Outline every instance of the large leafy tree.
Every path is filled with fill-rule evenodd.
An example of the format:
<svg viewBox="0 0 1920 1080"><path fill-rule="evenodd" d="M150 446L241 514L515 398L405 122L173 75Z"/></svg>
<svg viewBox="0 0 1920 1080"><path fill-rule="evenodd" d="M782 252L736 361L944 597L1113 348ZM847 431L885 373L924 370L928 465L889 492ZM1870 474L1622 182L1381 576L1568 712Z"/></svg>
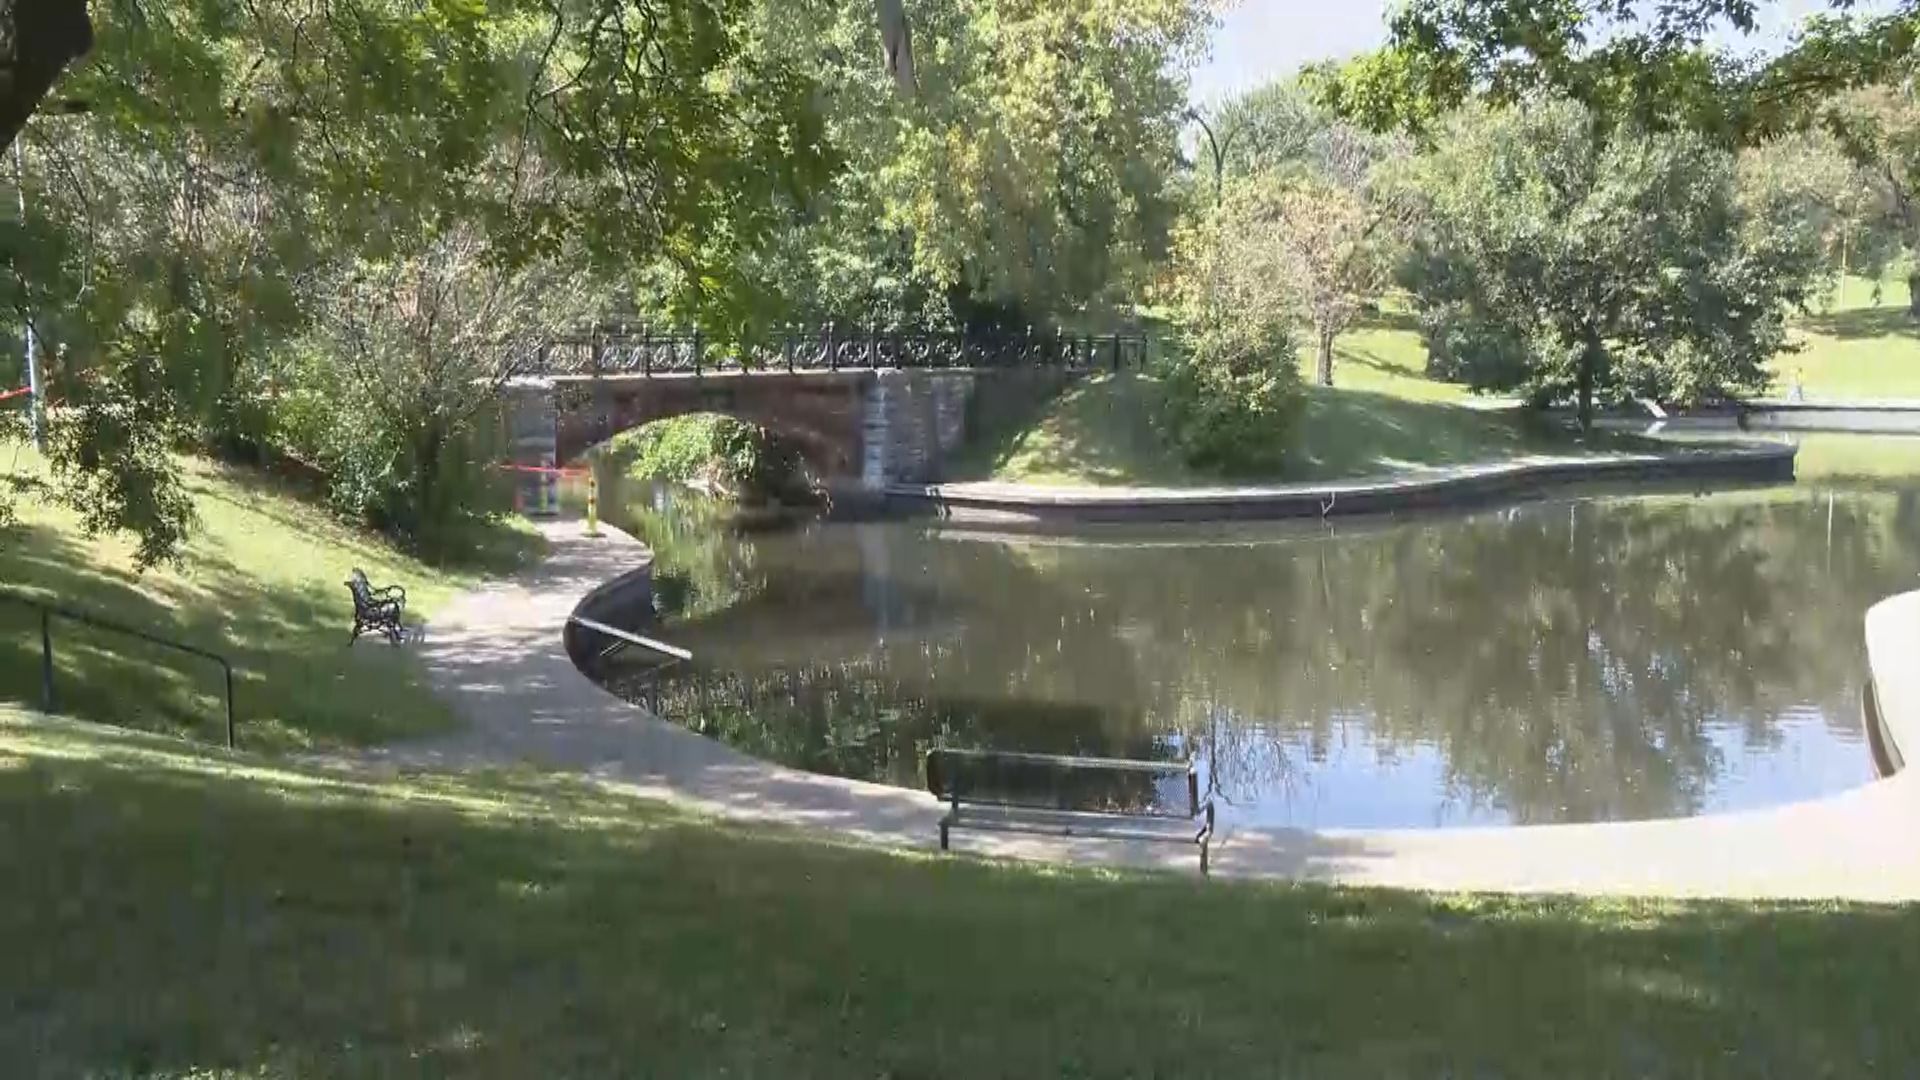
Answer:
<svg viewBox="0 0 1920 1080"><path fill-rule="evenodd" d="M566 254L579 276L613 275L653 259L677 267L673 301L694 317L721 325L758 300L761 283L742 273L741 253L759 245L781 219L779 205L806 197L830 170L810 77L753 50L748 0L499 0L337 0L301 8L226 0L154 0L102 9L93 56L62 83L92 107L86 116L50 118L27 127L21 184L29 212L0 226L8 273L0 279L0 303L31 323L47 351L59 490L99 527L138 530L144 559L165 557L184 532L186 508L167 456L181 441L236 426L270 399L265 358L311 328L346 291L328 287L345 267L415 261L450 234L480 238L486 267L506 273Z"/></svg>
<svg viewBox="0 0 1920 1080"><path fill-rule="evenodd" d="M1689 128L1725 141L1748 138L1804 123L1815 105L1837 89L1876 81L1911 56L1920 37L1920 2L1903 0L1889 12L1850 17L1856 0L1829 0L1833 15L1816 18L1786 53L1764 61L1709 48L1709 36L1719 29L1753 32L1761 2L1754 0L1436 0L1401 6L1391 20L1391 40L1384 50L1361 57L1321 85L1330 101L1345 114L1379 127L1421 128L1475 97L1508 105L1547 91L1588 105L1597 124L1625 123L1637 129Z"/></svg>
<svg viewBox="0 0 1920 1080"><path fill-rule="evenodd" d="M1823 111L1827 125L1864 172L1867 184L1884 196L1897 224L1902 245L1917 258L1908 268L1911 314L1920 320L1920 104L1911 81L1857 88L1838 95Z"/></svg>
<svg viewBox="0 0 1920 1080"><path fill-rule="evenodd" d="M1595 399L1638 395L1693 403L1766 384L1766 362L1784 347L1786 311L1805 302L1823 265L1815 236L1740 203L1732 155L1687 132L1600 139L1589 111L1573 102L1547 99L1517 110L1472 106L1447 122L1413 175L1426 207L1407 275L1436 364L1483 390L1520 391L1539 404L1572 397L1583 423L1590 422Z"/></svg>
<svg viewBox="0 0 1920 1080"><path fill-rule="evenodd" d="M1397 233L1407 207L1392 185L1380 182L1391 164L1410 153L1405 139L1371 133L1337 117L1298 78L1273 83L1231 100L1215 113L1208 133L1219 140L1222 173L1234 192L1234 213L1250 231L1233 243L1264 237L1274 257L1262 270L1288 297L1316 346L1318 383L1332 386L1335 341L1387 285ZM1210 209L1197 206L1192 212L1204 216Z"/></svg>
<svg viewBox="0 0 1920 1080"><path fill-rule="evenodd" d="M813 6L768 2L761 8L762 54L819 72L829 141L846 165L825 193L790 208L792 226L754 261L759 272L790 289L796 315L814 318L950 319L964 323L1037 322L1123 298L1164 248L1175 208L1169 184L1177 164L1176 138L1186 100L1183 68L1197 54L1207 22L1203 5L1189 0L929 0L911 7L911 33L902 40L879 32L871 0L838 0ZM899 40L910 42L907 65L899 67ZM896 28L888 5L881 5L882 26Z"/></svg>

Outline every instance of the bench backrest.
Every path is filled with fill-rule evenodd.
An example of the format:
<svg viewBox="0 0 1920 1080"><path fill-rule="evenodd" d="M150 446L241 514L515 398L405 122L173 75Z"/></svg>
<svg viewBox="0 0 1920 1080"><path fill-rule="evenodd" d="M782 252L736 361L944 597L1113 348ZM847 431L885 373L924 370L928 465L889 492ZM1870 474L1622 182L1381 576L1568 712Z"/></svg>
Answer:
<svg viewBox="0 0 1920 1080"><path fill-rule="evenodd" d="M1150 816L1193 818L1200 810L1197 773L1191 761L1121 759L944 748L929 749L925 761L926 784L932 795L950 802L1051 809L1098 809ZM1184 778L1184 800L1163 790L1163 781Z"/></svg>
<svg viewBox="0 0 1920 1080"><path fill-rule="evenodd" d="M346 584L352 594L356 610L361 613L366 613L375 606L371 593L371 585L363 571L354 567Z"/></svg>

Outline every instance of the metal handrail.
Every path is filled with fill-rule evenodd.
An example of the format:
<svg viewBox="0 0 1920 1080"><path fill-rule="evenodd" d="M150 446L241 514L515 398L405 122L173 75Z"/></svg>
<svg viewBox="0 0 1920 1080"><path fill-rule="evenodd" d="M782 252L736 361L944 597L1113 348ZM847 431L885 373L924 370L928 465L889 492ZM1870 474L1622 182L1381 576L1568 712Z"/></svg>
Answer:
<svg viewBox="0 0 1920 1080"><path fill-rule="evenodd" d="M682 661L691 661L694 655L686 649L639 635L584 616L573 615L568 618L570 622L607 635L629 644L637 645Z"/></svg>
<svg viewBox="0 0 1920 1080"><path fill-rule="evenodd" d="M225 697L226 742L229 749L237 748L236 725L233 691L233 668L229 660L220 654L66 606L33 598L9 589L0 589L0 597L40 611L42 650L42 710L50 715L58 713L55 689L52 635L52 620L56 616L122 634L157 645L213 661L222 667Z"/></svg>

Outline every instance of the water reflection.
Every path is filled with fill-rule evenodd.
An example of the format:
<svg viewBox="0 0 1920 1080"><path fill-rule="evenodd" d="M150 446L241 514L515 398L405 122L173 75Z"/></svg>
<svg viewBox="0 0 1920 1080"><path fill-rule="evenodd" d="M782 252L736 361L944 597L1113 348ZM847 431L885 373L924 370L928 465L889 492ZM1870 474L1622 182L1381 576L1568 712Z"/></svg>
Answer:
<svg viewBox="0 0 1920 1080"><path fill-rule="evenodd" d="M923 752L933 744L1159 759L1196 753L1229 821L1326 827L1624 820L1770 804L1842 789L1873 775L1858 716L1864 608L1911 583L1920 565L1915 490L1834 491L1803 487L1715 495L1543 503L1456 518L1352 527L1102 532L1094 542L996 540L909 523L826 525L740 537L656 506L632 522L660 548L659 593L672 639L693 649L701 665L658 671L621 659L600 674L624 695L654 698L662 713L758 755L811 770L917 787Z"/></svg>

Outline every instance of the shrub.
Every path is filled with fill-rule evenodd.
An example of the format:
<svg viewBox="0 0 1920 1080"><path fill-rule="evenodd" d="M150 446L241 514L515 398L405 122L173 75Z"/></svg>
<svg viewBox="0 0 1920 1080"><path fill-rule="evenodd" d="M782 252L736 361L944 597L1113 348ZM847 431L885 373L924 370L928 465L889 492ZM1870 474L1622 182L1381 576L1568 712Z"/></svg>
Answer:
<svg viewBox="0 0 1920 1080"><path fill-rule="evenodd" d="M699 414L658 421L614 440L610 451L630 475L674 482L708 484L732 496L750 500L773 499L804 501L811 491L801 455L787 442L763 428L725 415Z"/></svg>
<svg viewBox="0 0 1920 1080"><path fill-rule="evenodd" d="M1267 320L1225 319L1199 331L1186 353L1171 360L1167 378L1175 441L1191 465L1227 473L1272 473L1280 468L1297 432L1295 426L1303 395L1295 342L1283 323Z"/></svg>

